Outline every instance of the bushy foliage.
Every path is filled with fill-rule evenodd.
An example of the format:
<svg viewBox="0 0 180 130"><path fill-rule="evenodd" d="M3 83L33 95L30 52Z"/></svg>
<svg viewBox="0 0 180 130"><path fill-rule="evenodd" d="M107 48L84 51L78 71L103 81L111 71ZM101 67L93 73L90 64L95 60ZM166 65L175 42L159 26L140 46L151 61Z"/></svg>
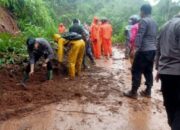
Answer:
<svg viewBox="0 0 180 130"><path fill-rule="evenodd" d="M20 59L22 59L26 57L27 57L26 52L27 48L26 50L25 42L26 38L22 35L17 36L13 36L9 34L2 33L1 35L0 33L0 67L3 64L15 63L15 61L20 61Z"/></svg>
<svg viewBox="0 0 180 130"><path fill-rule="evenodd" d="M24 24L28 24L45 27L50 26L54 24L54 22L50 14L48 7L44 1L42 0L0 0L0 5L4 6L10 10L16 18L18 22L19 27L23 30L27 28L26 27Z"/></svg>
<svg viewBox="0 0 180 130"><path fill-rule="evenodd" d="M26 54L25 41L28 36L35 37L43 37L47 38L51 40L52 35L57 32L57 27L60 22L64 23L67 28L71 25L72 19L76 18L80 19L82 23L87 22L85 23L91 24L92 20L94 16L98 16L100 18L104 18L104 17L108 18L111 22L113 26L114 33L113 34L113 41L116 43L122 43L125 39L124 35L124 31L125 27L128 23L128 20L131 15L138 14L141 5L145 3L146 0L0 0L0 5L8 9L12 13L14 17L17 21L18 25L22 32L20 36L15 37L8 34L0 34L0 64L6 62L2 58L1 52L7 54L7 56L17 54L17 55L22 54L20 55ZM173 3L172 0L161 0L159 4L153 7L153 16L158 23L159 27L163 24L169 19L171 18L180 11L180 2Z"/></svg>
<svg viewBox="0 0 180 130"><path fill-rule="evenodd" d="M27 52L25 44L26 38L30 36L33 37L44 37L50 39L52 35L52 34L56 32L55 23L55 22L52 17L54 17L49 9L48 4L43 0L0 0L0 6L2 6L8 9L13 15L16 20L17 20L18 26L22 32L21 33L21 34L17 36L13 36L9 34L0 34L0 64L5 63L13 63L18 57L16 56L22 55L19 57L25 57L26 54L27 56Z"/></svg>

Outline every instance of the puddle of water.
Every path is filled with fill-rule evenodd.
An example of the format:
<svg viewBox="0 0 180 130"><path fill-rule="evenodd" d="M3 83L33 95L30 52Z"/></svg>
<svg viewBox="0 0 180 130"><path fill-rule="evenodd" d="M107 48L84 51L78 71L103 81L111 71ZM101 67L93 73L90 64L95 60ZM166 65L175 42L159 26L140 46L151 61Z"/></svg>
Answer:
<svg viewBox="0 0 180 130"><path fill-rule="evenodd" d="M95 61L97 62L97 66L102 67L106 69L116 69L116 70L120 69L120 70L124 69L123 63L122 59L123 61L124 56L123 52L121 52L123 51L116 48L113 48L113 57L108 60L106 60L103 58L100 60Z"/></svg>
<svg viewBox="0 0 180 130"><path fill-rule="evenodd" d="M126 106L114 106L113 104L101 105L88 103L86 104L80 104L75 101L68 101L70 102L65 102L58 105L53 105L47 106L38 111L20 119L13 119L3 123L0 126L0 130L169 130L165 124L167 122L160 120L163 115L153 115L151 111L135 111L131 109L127 109ZM116 111L111 109L115 109L116 107Z"/></svg>

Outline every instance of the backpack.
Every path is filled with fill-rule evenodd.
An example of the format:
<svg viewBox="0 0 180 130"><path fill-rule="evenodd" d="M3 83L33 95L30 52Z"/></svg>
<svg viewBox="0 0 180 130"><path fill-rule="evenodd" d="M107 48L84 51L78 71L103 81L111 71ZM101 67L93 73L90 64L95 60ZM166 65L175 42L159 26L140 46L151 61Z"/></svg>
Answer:
<svg viewBox="0 0 180 130"><path fill-rule="evenodd" d="M70 32L63 34L62 38L63 37L65 39L70 41L75 40L81 40L82 38L83 37L79 34L74 32Z"/></svg>

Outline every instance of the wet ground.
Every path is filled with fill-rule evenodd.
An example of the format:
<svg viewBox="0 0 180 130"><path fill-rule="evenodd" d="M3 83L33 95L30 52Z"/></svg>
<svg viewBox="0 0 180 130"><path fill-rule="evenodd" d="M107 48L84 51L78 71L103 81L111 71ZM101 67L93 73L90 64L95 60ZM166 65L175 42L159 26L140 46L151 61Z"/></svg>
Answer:
<svg viewBox="0 0 180 130"><path fill-rule="evenodd" d="M65 76L55 76L55 80L51 82L45 83L41 81L29 83L30 89L27 91L22 91L16 82L15 88L13 86L7 87L8 83L6 80L2 83L6 84L3 88L2 100L0 106L0 114L5 118L1 118L0 130L170 130L167 124L167 119L162 100L162 96L160 92L160 84L155 83L153 90L153 94L151 99L140 97L136 100L128 99L123 96L123 91L129 90L131 82L130 67L129 61L123 59L123 53L122 49L114 48L114 57L108 61L102 59L97 61L97 66L83 73L82 76L74 81L69 81ZM36 81L38 78L41 80L43 79L40 77L35 77ZM144 85L142 83L142 90ZM11 94L12 96L6 96ZM13 100L9 98L13 97ZM12 82L15 82L13 79Z"/></svg>

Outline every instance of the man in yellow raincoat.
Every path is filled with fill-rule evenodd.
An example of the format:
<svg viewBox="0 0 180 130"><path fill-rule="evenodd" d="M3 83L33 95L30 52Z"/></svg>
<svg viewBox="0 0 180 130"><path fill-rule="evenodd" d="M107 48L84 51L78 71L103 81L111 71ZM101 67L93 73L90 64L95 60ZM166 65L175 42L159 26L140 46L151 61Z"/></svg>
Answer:
<svg viewBox="0 0 180 130"><path fill-rule="evenodd" d="M68 52L68 59L67 57L68 65L68 70L70 78L73 79L74 79L76 74L78 76L80 75L82 63L84 55L85 47L85 43L82 39L78 40L67 40L59 35L60 34L54 34L53 39L54 37L54 41L58 43L58 54L57 52L58 58L58 60L61 64L64 60L64 46L66 45L70 46L70 50Z"/></svg>

